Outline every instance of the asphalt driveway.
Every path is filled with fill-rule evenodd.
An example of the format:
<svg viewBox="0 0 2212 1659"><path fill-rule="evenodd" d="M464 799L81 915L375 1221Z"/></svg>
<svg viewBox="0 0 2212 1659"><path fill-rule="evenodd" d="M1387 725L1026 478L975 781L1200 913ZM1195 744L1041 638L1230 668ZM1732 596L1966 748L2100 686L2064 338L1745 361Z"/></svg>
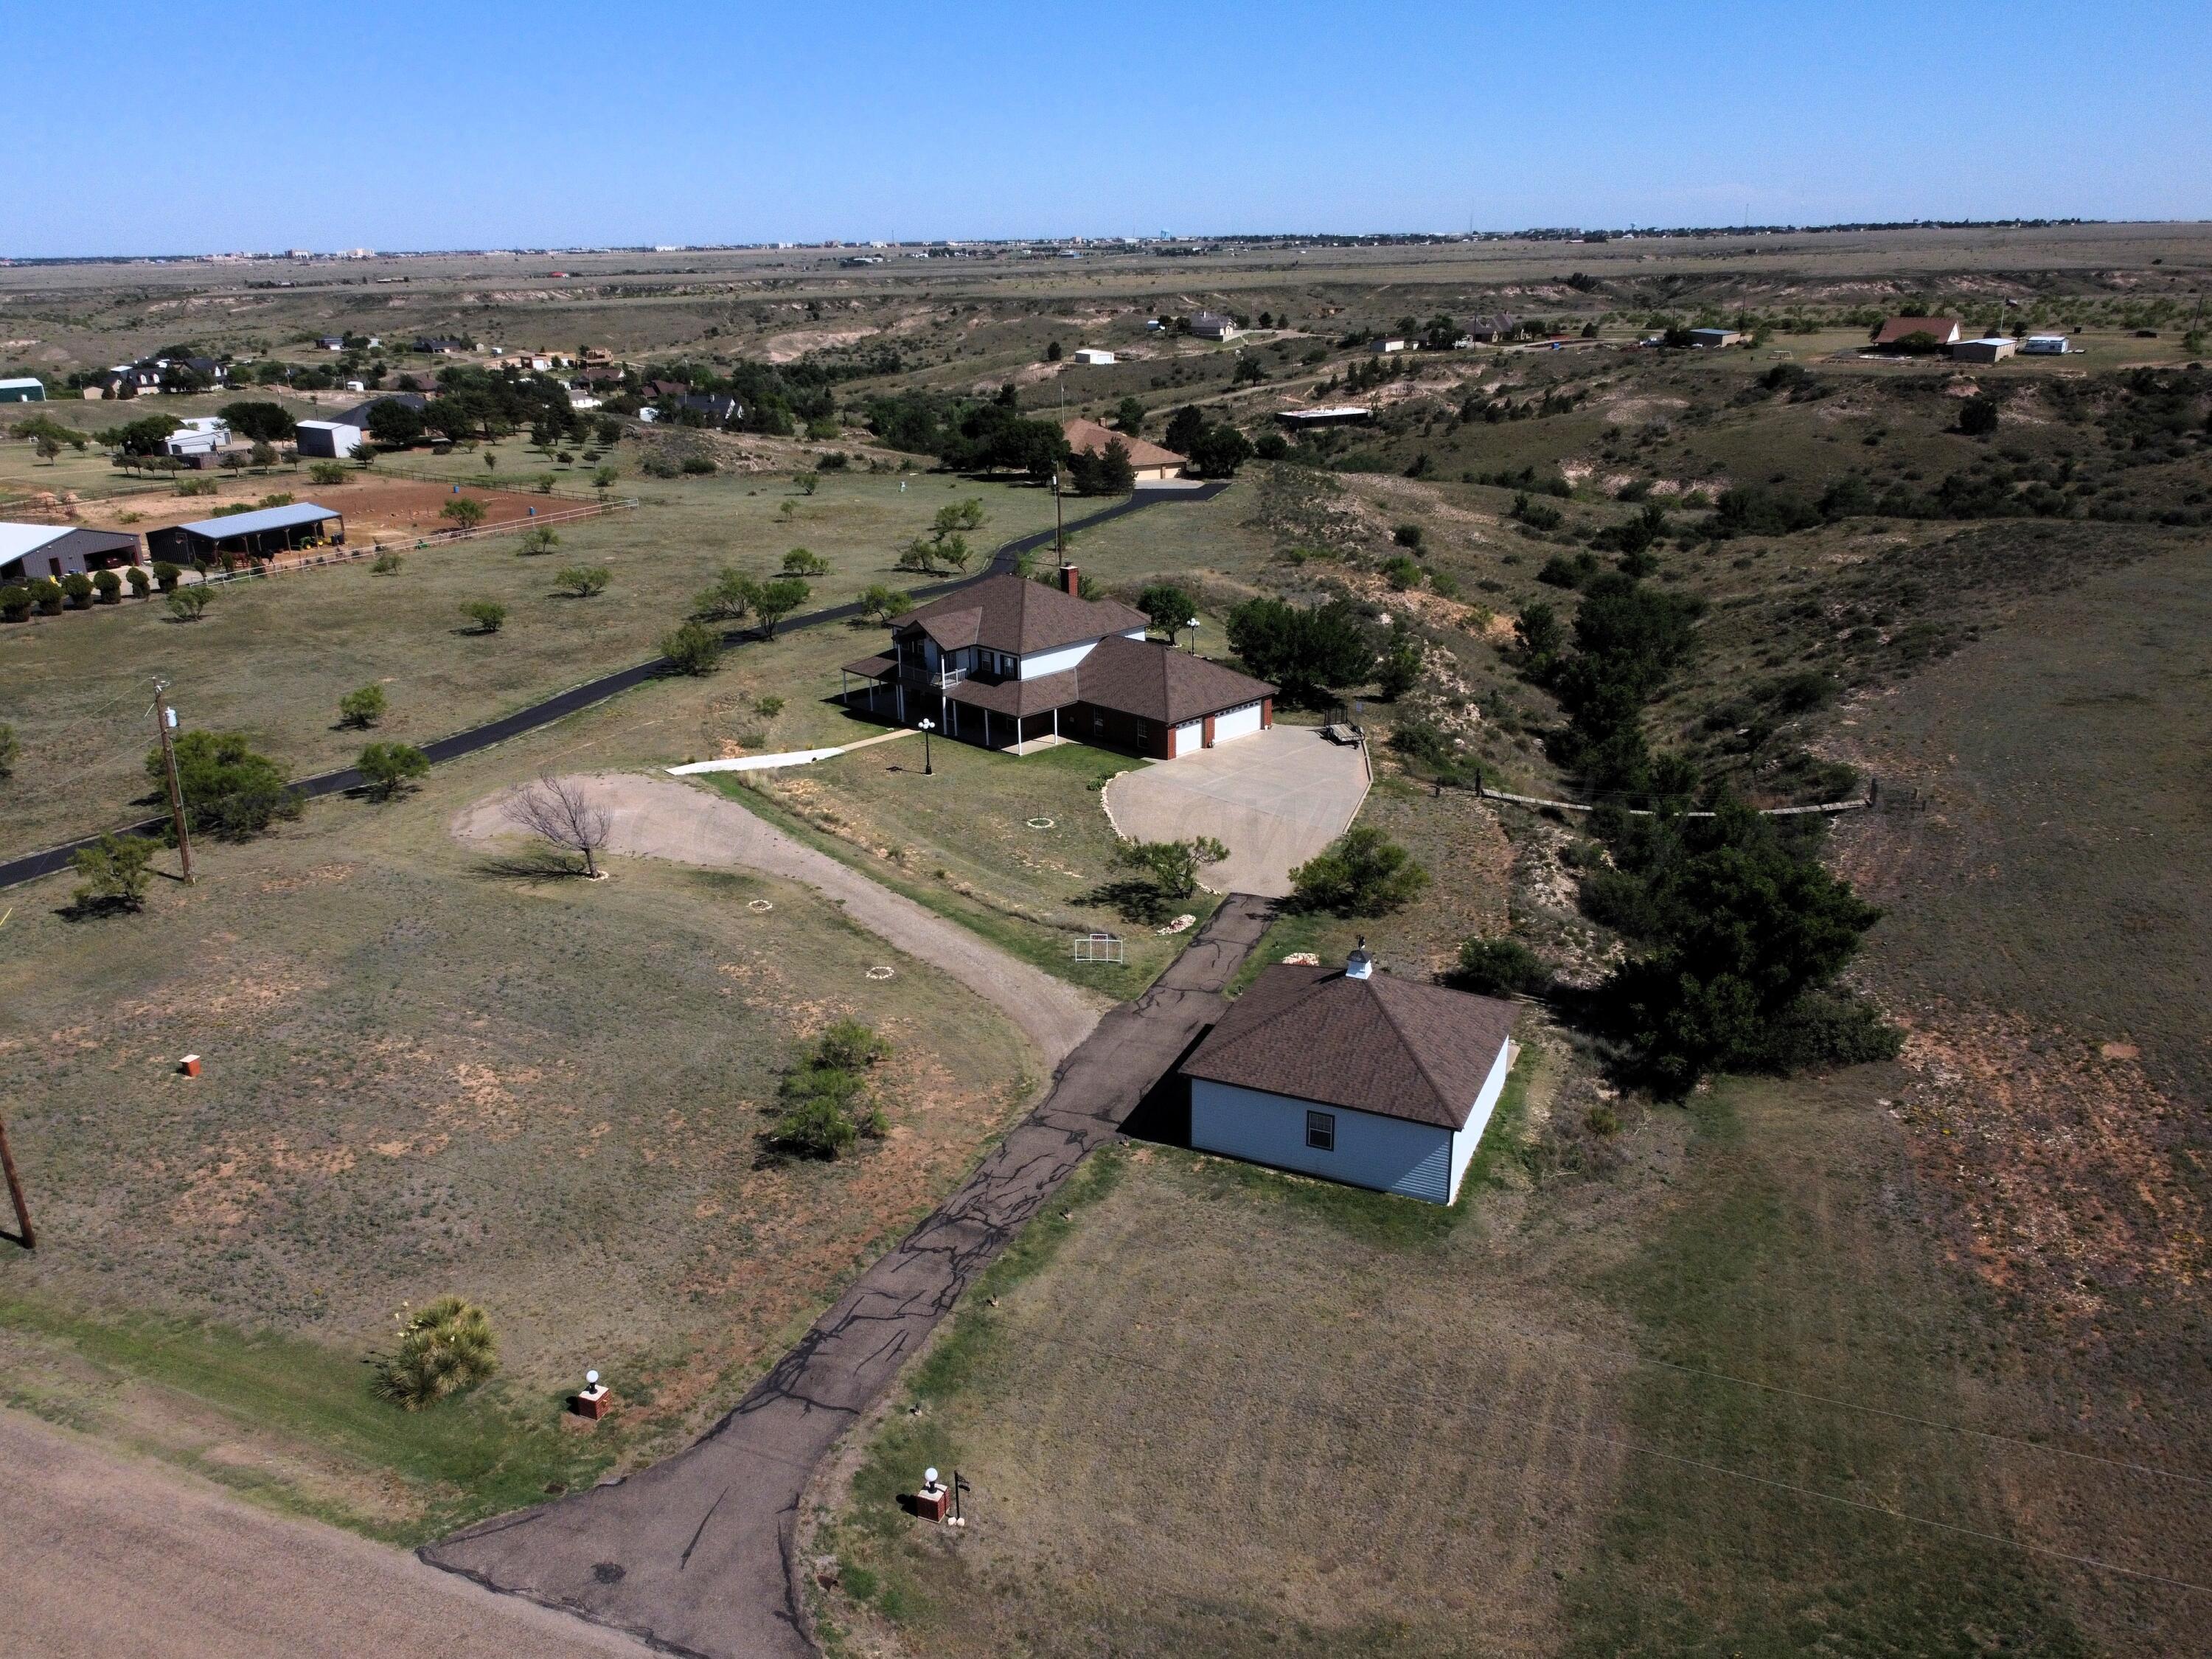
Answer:
<svg viewBox="0 0 2212 1659"><path fill-rule="evenodd" d="M1291 892L1290 872L1348 829L1370 787L1364 763L1358 749L1331 744L1312 727L1280 726L1170 762L1157 762L1116 776L1104 790L1105 808L1120 835L1139 841L1179 840L1203 835L1216 836L1230 848L1230 858L1204 872L1203 883L1210 890L1280 897Z"/></svg>

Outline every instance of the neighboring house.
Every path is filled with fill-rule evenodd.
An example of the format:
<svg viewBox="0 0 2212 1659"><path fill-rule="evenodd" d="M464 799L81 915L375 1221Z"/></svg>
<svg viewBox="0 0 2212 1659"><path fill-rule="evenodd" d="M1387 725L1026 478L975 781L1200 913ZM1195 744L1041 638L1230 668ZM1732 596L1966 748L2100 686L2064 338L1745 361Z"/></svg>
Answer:
<svg viewBox="0 0 2212 1659"><path fill-rule="evenodd" d="M1221 341L1225 341L1239 337L1243 331L1230 316L1209 311L1200 311L1189 319L1189 331L1194 336Z"/></svg>
<svg viewBox="0 0 2212 1659"><path fill-rule="evenodd" d="M2035 332L2028 335L2021 348L2025 355L2064 355L2071 349L2069 338L2065 334L2056 332Z"/></svg>
<svg viewBox="0 0 2212 1659"><path fill-rule="evenodd" d="M364 434L361 426L341 421L302 421L296 422L295 441L297 453L301 458L345 459L352 457L362 445Z"/></svg>
<svg viewBox="0 0 2212 1659"><path fill-rule="evenodd" d="M468 349L467 343L457 338L441 337L425 337L415 340L412 349L418 352L434 355L453 355L464 353Z"/></svg>
<svg viewBox="0 0 2212 1659"><path fill-rule="evenodd" d="M1073 354L1074 363L1085 366L1112 366L1116 361L1115 354L1109 349L1085 347L1077 349Z"/></svg>
<svg viewBox="0 0 2212 1659"><path fill-rule="evenodd" d="M319 348L329 351L339 351L344 349L344 342L342 337L331 336L325 336L318 337L316 343Z"/></svg>
<svg viewBox="0 0 2212 1659"><path fill-rule="evenodd" d="M211 453L227 447L231 442L231 433L227 422L221 416L201 416L186 419L163 441L165 452L171 456L181 457Z"/></svg>
<svg viewBox="0 0 2212 1659"><path fill-rule="evenodd" d="M1491 343L1509 339L1517 331L1518 320L1509 314L1500 314L1476 319L1466 330L1466 337L1473 343Z"/></svg>
<svg viewBox="0 0 2212 1659"><path fill-rule="evenodd" d="M593 365L584 369L579 378L583 384L593 386L619 386L624 376L620 369L601 363Z"/></svg>
<svg viewBox="0 0 2212 1659"><path fill-rule="evenodd" d="M1103 453L1109 444L1119 441L1127 449L1137 482L1157 482L1181 477L1188 463L1188 458L1137 436L1115 431L1097 422L1081 417L1065 421L1061 428L1071 452Z"/></svg>
<svg viewBox="0 0 2212 1659"><path fill-rule="evenodd" d="M1951 346L1951 355L1954 360L1985 363L1996 362L2014 356L2018 348L2018 343L2009 337L1984 337L1977 339L1962 340Z"/></svg>
<svg viewBox="0 0 2212 1659"><path fill-rule="evenodd" d="M680 404L684 410L702 416L711 426L723 427L742 419L742 405L734 398L726 394L695 394L683 396Z"/></svg>
<svg viewBox="0 0 2212 1659"><path fill-rule="evenodd" d="M1698 327L1689 330L1690 342L1694 349L1723 349L1741 345L1749 338L1744 332L1736 330L1717 327Z"/></svg>
<svg viewBox="0 0 2212 1659"><path fill-rule="evenodd" d="M0 404L27 402L41 402L46 400L46 392L43 382L33 377L0 379Z"/></svg>
<svg viewBox="0 0 2212 1659"><path fill-rule="evenodd" d="M1370 350L1377 355L1387 355L1402 353L1411 349L1411 342L1406 337L1395 336L1376 337L1370 343Z"/></svg>
<svg viewBox="0 0 2212 1659"><path fill-rule="evenodd" d="M1318 407L1278 412L1275 417L1279 422L1293 429L1305 429L1364 422L1371 419L1374 412L1370 406L1340 405Z"/></svg>
<svg viewBox="0 0 2212 1659"><path fill-rule="evenodd" d="M1342 969L1285 963L1269 966L1230 1008L1180 1070L1190 1084L1190 1145L1195 1149L1447 1206L1455 1199L1518 1053L1511 1035L1519 1012L1515 1004L1378 973L1363 943Z"/></svg>
<svg viewBox="0 0 2212 1659"><path fill-rule="evenodd" d="M581 411L594 410L601 406L602 399L594 393L586 390L571 387L567 392L568 399L572 410Z"/></svg>
<svg viewBox="0 0 2212 1659"><path fill-rule="evenodd" d="M139 538L133 534L61 526L0 522L0 582L14 584L143 562Z"/></svg>
<svg viewBox="0 0 2212 1659"><path fill-rule="evenodd" d="M1938 347L1946 348L1956 344L1963 335L1960 322L1955 318L1918 316L1893 316L1887 319L1873 331L1870 343L1877 349L1893 349L1913 337L1924 334L1931 337Z"/></svg>
<svg viewBox="0 0 2212 1659"><path fill-rule="evenodd" d="M154 557L183 565L221 562L225 557L264 559L307 543L326 540L341 546L344 541L343 514L314 503L299 503L210 519L149 532L148 549Z"/></svg>
<svg viewBox="0 0 2212 1659"><path fill-rule="evenodd" d="M421 414L428 408L429 399L423 394L413 392L390 392L372 398L332 416L331 423L368 430L369 412L381 404L389 403L404 405Z"/></svg>
<svg viewBox="0 0 2212 1659"><path fill-rule="evenodd" d="M927 718L946 735L988 748L1025 751L1029 745L1070 738L1167 760L1258 732L1272 725L1273 685L1146 637L1147 617L1124 604L1081 599L1078 569L1069 565L1056 586L1009 574L990 576L891 622L891 650L845 665L841 675L865 681L865 707L903 726ZM842 696L851 708L854 691L848 681Z"/></svg>

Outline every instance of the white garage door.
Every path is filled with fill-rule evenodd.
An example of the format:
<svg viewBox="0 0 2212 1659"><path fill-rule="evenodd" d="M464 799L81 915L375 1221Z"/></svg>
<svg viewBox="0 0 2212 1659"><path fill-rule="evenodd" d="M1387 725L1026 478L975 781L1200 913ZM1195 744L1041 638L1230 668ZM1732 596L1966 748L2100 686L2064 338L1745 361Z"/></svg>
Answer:
<svg viewBox="0 0 2212 1659"><path fill-rule="evenodd" d="M1261 728L1261 705L1255 702L1224 712L1217 716L1215 723L1215 741L1217 744L1234 738L1256 734Z"/></svg>
<svg viewBox="0 0 2212 1659"><path fill-rule="evenodd" d="M1173 727L1170 758L1199 751L1203 747L1203 723L1194 720Z"/></svg>

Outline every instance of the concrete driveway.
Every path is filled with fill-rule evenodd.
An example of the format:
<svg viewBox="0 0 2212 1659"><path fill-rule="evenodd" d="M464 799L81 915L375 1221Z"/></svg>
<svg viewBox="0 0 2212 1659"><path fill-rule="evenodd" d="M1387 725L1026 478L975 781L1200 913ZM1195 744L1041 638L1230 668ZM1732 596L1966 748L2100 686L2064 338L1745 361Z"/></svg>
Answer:
<svg viewBox="0 0 2212 1659"><path fill-rule="evenodd" d="M1204 872L1203 883L1209 890L1279 897L1291 892L1289 872L1342 834L1353 820L1370 784L1360 750L1329 743L1313 727L1280 726L1172 761L1153 763L1115 777L1104 789L1104 805L1118 833L1133 840L1160 841L1212 835L1229 846L1230 858Z"/></svg>

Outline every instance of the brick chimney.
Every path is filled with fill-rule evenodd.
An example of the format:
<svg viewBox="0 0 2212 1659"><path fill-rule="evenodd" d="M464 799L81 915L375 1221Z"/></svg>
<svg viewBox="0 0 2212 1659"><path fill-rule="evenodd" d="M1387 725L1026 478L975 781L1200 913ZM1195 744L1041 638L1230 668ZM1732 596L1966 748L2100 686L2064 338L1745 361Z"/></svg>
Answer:
<svg viewBox="0 0 2212 1659"><path fill-rule="evenodd" d="M1065 592L1080 598L1080 580L1079 567L1073 563L1065 563L1060 568Z"/></svg>

